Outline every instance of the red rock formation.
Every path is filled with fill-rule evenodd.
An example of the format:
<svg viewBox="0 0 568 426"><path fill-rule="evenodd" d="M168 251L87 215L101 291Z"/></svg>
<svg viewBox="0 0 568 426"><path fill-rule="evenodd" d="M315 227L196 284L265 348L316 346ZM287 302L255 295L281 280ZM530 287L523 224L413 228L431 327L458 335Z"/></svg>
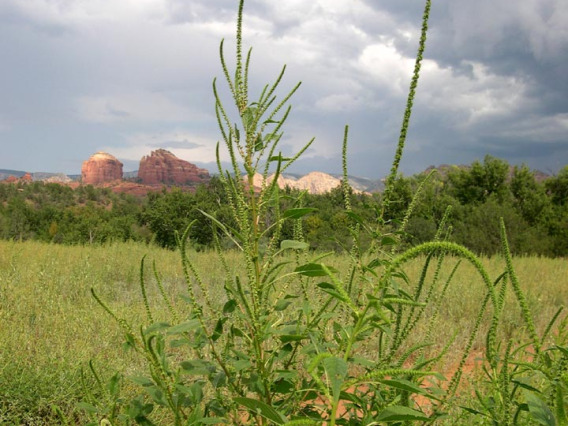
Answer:
<svg viewBox="0 0 568 426"><path fill-rule="evenodd" d="M122 167L123 169L123 164L113 156L104 152L97 152L82 164L81 176L82 174L81 180L83 184L98 184L115 180L122 179L123 174Z"/></svg>
<svg viewBox="0 0 568 426"><path fill-rule="evenodd" d="M193 164L178 158L169 151L163 149L159 149L151 152L150 156L145 156L141 159L138 173L138 177L142 183L147 185L166 184L170 184L183 185L203 182L209 180L209 174L207 170L199 168Z"/></svg>
<svg viewBox="0 0 568 426"><path fill-rule="evenodd" d="M11 175L5 179L1 182L8 183L17 183L19 179L15 176Z"/></svg>
<svg viewBox="0 0 568 426"><path fill-rule="evenodd" d="M17 183L29 183L33 182L33 178L31 174L28 172L22 176L18 178L18 177L11 175L9 176L5 179L0 182L10 184Z"/></svg>

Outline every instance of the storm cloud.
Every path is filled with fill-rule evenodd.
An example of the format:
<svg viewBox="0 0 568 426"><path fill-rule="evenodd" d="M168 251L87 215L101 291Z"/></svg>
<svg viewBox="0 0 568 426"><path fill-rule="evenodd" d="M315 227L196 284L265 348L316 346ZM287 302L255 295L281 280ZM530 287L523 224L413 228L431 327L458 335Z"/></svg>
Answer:
<svg viewBox="0 0 568 426"><path fill-rule="evenodd" d="M3 0L0 4L0 54L4 62L0 70L0 168L34 171L77 173L82 161L98 150L106 150L134 169L142 156L161 146L182 158L214 170L215 143L219 140L211 86L214 76L228 99L217 52L221 38L231 66L237 2L233 0L124 0L108 2L93 0ZM553 173L568 162L568 2L561 0L529 0L514 3L507 0L440 0L433 3L427 47L401 170L410 175L436 163L465 164L489 154ZM263 0L248 0L245 5L244 44L253 47L251 74L252 99L287 65L281 96L299 81L303 84L292 100L293 108L282 144L286 154L294 152L314 136L316 141L293 171L340 172L343 127L350 125L349 158L351 174L376 178L386 175L394 153L417 48L424 2L416 0L327 0L274 2Z"/></svg>

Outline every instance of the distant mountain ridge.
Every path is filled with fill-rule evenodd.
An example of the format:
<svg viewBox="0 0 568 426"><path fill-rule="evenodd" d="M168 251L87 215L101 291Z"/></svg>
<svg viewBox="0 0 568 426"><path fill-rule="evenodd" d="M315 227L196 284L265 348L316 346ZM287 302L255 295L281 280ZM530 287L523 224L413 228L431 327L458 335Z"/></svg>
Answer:
<svg viewBox="0 0 568 426"><path fill-rule="evenodd" d="M343 176L339 174L330 174L316 171L305 174L291 173L284 173L279 179L279 186L283 187L287 184L291 187L301 189L305 189L313 193L321 193L329 191L338 185ZM355 191L370 193L381 192L384 188L384 179L373 179L349 175L349 183ZM61 173L34 172L30 174L34 181L43 181L63 183L67 183L71 181L79 181L82 175L66 175ZM420 173L427 173L433 169L437 169L442 176L446 176L449 171L453 169L466 169L470 167L469 165L456 165L443 164L436 166L430 166ZM4 180L11 176L18 178L25 176L27 172L18 170L0 169L0 181ZM138 170L123 172L123 179L130 181L135 181L138 177ZM538 170L533 170L537 181L542 181L550 177L550 175ZM512 176L514 166L510 166L509 176Z"/></svg>

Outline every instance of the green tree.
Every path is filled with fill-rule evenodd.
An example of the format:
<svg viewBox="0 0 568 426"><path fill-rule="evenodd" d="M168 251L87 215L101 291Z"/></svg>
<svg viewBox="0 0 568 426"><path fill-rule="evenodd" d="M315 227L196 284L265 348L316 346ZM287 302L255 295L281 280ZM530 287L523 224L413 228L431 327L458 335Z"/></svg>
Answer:
<svg viewBox="0 0 568 426"><path fill-rule="evenodd" d="M462 204L481 203L485 202L490 196L495 195L501 201L506 200L508 193L508 188L506 182L509 169L509 163L486 154L483 164L478 161L474 162L469 169L456 169L451 171L448 175L448 180L452 187L452 195L456 197Z"/></svg>
<svg viewBox="0 0 568 426"><path fill-rule="evenodd" d="M160 193L149 193L148 206L142 214L142 220L152 231L155 235L155 240L159 245L172 249L176 247L175 232L183 233L191 221L193 216L192 213L195 209L196 203L192 194L185 192L178 188L174 188L170 191L165 190Z"/></svg>
<svg viewBox="0 0 568 426"><path fill-rule="evenodd" d="M568 166L564 166L555 177L550 178L545 181L545 186L547 191L551 197L552 202L557 205L562 206L568 204Z"/></svg>
<svg viewBox="0 0 568 426"><path fill-rule="evenodd" d="M513 175L510 184L510 190L514 197L516 207L523 217L529 224L534 225L543 220L541 215L547 206L548 202L545 192L544 187L536 182L535 176L526 165L520 167L514 166Z"/></svg>

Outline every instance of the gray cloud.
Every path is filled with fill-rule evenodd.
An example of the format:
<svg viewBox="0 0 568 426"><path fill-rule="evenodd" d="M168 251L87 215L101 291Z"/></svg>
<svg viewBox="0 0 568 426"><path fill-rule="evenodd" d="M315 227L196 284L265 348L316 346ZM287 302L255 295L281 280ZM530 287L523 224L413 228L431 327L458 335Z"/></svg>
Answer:
<svg viewBox="0 0 568 426"><path fill-rule="evenodd" d="M126 0L119 2L35 0L31 2L4 0L0 4L0 54L5 65L0 70L0 149L0 168L77 173L82 161L101 148L115 150L124 163L136 165L136 158L155 146L179 150L180 155L191 155L203 164L213 161L214 144L220 138L214 115L211 82L215 75L224 99L229 100L218 58L219 41L225 37L227 60L231 67L236 9L234 0L164 0L149 2ZM518 4L505 0L441 0L433 3L426 56L402 166L408 175L436 163L469 163L488 154L547 170L556 170L568 162L568 30L568 3L563 0L527 0ZM294 152L315 135L316 142L296 169L339 172L343 125L350 124L350 160L352 172L373 178L387 174L396 144L421 23L424 0L359 0L271 2L248 0L245 6L245 44L254 46L251 70L251 98L257 97L264 84L275 78L284 62L288 65L279 96L301 79L302 86L292 101L294 108L284 137L282 151Z"/></svg>
<svg viewBox="0 0 568 426"><path fill-rule="evenodd" d="M204 145L197 143L191 142L186 139L187 140L177 141L167 141L153 145L157 148L162 148L166 149L171 148L190 149L202 147Z"/></svg>

